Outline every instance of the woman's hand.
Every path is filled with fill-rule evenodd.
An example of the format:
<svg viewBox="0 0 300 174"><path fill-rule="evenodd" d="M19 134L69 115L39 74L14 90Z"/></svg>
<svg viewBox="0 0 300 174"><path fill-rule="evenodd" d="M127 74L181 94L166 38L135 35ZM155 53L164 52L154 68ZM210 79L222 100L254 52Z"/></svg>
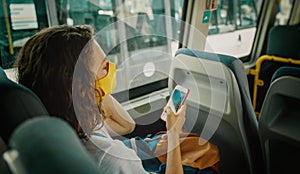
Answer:
<svg viewBox="0 0 300 174"><path fill-rule="evenodd" d="M182 130L183 125L185 121L186 105L182 105L178 111L177 113L173 113L170 107L165 108L165 112L167 113L166 126L167 132L168 150L167 159L166 174L175 174L173 173L180 174L184 174L183 170L181 157L180 144L180 134Z"/></svg>
<svg viewBox="0 0 300 174"><path fill-rule="evenodd" d="M164 112L168 113L167 114L166 127L167 131L176 133L180 133L182 130L183 125L185 121L186 107L186 106L184 103L179 109L177 113L174 113L171 109L170 107L165 108L165 110Z"/></svg>

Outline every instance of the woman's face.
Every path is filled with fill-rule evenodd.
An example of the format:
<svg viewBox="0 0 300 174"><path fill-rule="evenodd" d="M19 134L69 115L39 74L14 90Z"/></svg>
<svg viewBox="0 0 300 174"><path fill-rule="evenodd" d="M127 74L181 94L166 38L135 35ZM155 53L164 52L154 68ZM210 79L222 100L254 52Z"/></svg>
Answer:
<svg viewBox="0 0 300 174"><path fill-rule="evenodd" d="M94 64L90 65L92 66L92 70L96 75L96 79L100 79L104 77L107 73L107 62L108 62L105 57L105 54L99 45L95 40L93 43L93 50L92 57L93 55Z"/></svg>

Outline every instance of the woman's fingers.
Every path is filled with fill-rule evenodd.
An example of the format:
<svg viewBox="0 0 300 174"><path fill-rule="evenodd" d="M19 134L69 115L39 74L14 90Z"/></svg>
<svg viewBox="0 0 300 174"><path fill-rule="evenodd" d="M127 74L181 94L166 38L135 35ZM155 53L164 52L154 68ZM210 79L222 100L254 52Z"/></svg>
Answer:
<svg viewBox="0 0 300 174"><path fill-rule="evenodd" d="M185 121L185 117L186 105L182 105L184 106L181 106L177 113L174 113L170 107L167 107L166 109L167 117L167 121L166 125L167 130L173 130L177 132L180 132L182 129L183 125Z"/></svg>
<svg viewBox="0 0 300 174"><path fill-rule="evenodd" d="M169 115L171 112L172 111L170 107L168 107L170 106L166 107L166 113Z"/></svg>
<svg viewBox="0 0 300 174"><path fill-rule="evenodd" d="M182 114L185 115L186 109L186 105L185 104L181 106L178 111L178 114Z"/></svg>

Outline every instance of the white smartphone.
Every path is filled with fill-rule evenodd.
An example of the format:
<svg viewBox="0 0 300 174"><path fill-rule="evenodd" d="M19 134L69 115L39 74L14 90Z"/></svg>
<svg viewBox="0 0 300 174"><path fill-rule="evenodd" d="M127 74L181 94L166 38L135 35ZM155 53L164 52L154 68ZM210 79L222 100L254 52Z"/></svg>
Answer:
<svg viewBox="0 0 300 174"><path fill-rule="evenodd" d="M170 107L174 113L177 113L179 109L185 102L190 91L188 88L185 88L179 85L177 85L172 92L172 93L170 97L166 106L170 106ZM161 119L165 121L167 116L166 112L163 112L161 116Z"/></svg>

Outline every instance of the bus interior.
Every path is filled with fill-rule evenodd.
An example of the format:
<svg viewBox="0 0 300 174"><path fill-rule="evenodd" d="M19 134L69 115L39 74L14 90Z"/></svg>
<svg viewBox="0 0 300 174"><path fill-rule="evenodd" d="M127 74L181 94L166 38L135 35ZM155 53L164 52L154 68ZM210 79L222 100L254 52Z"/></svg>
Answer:
<svg viewBox="0 0 300 174"><path fill-rule="evenodd" d="M50 115L37 95L18 83L14 64L19 51L29 38L43 28L58 25L90 24L95 30L95 38L105 53L108 60L117 65L117 86L112 95L128 112L137 125L133 132L116 138L120 139L153 135L160 131L166 131L165 122L159 118L168 101L170 94L177 84L190 89L190 94L186 101L187 105L185 130L196 134L214 144L218 147L220 155L219 173L247 173L252 174L263 173L274 174L294 172L299 161L300 149L300 26L300 0L131 0L1 0L0 9L0 148L1 155L0 173L46 173L50 171L60 173L97 173L97 168L82 147L77 137L65 123L49 119ZM53 153L46 154L38 159L30 154L43 146L56 149ZM36 136L45 136L50 137L39 145L32 140ZM53 127L63 132L58 138L53 135ZM73 161L67 155L73 151L78 154ZM43 162L50 165L41 166Z"/></svg>

